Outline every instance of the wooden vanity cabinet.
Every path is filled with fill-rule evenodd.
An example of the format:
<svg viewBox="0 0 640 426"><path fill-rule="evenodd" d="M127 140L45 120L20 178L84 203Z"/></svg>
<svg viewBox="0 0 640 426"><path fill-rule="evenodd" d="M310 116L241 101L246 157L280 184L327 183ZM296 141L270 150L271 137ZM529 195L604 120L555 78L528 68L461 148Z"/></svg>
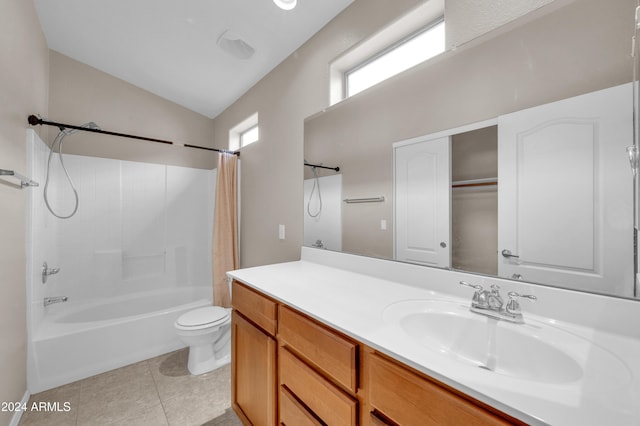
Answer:
<svg viewBox="0 0 640 426"><path fill-rule="evenodd" d="M463 425L467 426L525 424L503 413L398 362L287 306L277 302L235 281L233 285L232 348L232 398L233 408L245 425L315 426L320 425L372 425L376 426L403 425Z"/></svg>
<svg viewBox="0 0 640 426"><path fill-rule="evenodd" d="M280 393L294 399L307 418L328 425L357 425L359 404L356 394L358 387L358 343L283 305L279 305L278 343L278 364ZM293 416L290 401L281 399L279 404L281 424L295 426L297 423L287 423L286 419Z"/></svg>
<svg viewBox="0 0 640 426"><path fill-rule="evenodd" d="M232 403L234 410L245 424L259 426L271 426L277 424L277 342L275 338L277 319L277 304L273 301L256 292L234 281L233 285L232 342L231 380L232 384Z"/></svg>
<svg viewBox="0 0 640 426"><path fill-rule="evenodd" d="M449 426L519 425L525 424L466 396L426 376L410 370L395 361L370 351L366 355L367 390L366 395L370 410L369 425L407 425L426 426L430 425Z"/></svg>

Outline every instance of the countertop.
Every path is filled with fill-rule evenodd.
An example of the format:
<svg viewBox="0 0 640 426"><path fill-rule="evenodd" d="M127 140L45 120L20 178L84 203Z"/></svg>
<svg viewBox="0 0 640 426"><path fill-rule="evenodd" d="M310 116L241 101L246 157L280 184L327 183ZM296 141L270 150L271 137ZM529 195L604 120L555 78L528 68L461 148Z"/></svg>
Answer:
<svg viewBox="0 0 640 426"><path fill-rule="evenodd" d="M411 300L444 299L469 306L470 298L461 298L457 292L445 293L441 284L430 286L427 278L422 286L406 284L307 260L304 260L230 271L229 276L336 329L377 350L440 381L529 424L574 425L640 425L640 340L634 337L594 329L577 324L525 313L526 326L535 328L537 323L559 328L576 336L584 342L585 371L582 379L566 382L556 383L512 377L466 365L416 342L384 318L383 314L390 305ZM616 366L608 371L590 368L590 355L603 352L613 355Z"/></svg>

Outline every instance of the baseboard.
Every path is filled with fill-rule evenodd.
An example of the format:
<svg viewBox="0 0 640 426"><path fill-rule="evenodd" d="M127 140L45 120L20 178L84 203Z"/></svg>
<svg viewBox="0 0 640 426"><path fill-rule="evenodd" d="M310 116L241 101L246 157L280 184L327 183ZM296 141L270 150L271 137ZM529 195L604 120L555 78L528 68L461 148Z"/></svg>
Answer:
<svg viewBox="0 0 640 426"><path fill-rule="evenodd" d="M11 421L8 426L18 426L19 423L22 415L24 411L20 410L16 410L18 411L15 411ZM21 406L26 406L28 402L31 395L29 391L30 390L26 390L21 401Z"/></svg>

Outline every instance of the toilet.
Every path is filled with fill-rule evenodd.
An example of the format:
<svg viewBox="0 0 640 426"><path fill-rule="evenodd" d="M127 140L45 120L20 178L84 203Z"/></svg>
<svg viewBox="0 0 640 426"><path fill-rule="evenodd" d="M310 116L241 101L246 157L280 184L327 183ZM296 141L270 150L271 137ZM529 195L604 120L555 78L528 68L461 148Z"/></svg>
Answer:
<svg viewBox="0 0 640 426"><path fill-rule="evenodd" d="M230 362L231 313L231 309L215 306L207 306L184 313L173 323L180 339L189 346L188 369L192 375L199 375L213 370Z"/></svg>

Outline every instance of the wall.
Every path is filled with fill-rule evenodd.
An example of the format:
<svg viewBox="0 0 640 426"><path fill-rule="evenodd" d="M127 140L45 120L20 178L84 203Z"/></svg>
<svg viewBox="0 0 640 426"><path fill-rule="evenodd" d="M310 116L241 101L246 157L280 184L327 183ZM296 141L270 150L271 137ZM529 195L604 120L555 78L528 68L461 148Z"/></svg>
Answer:
<svg viewBox="0 0 640 426"><path fill-rule="evenodd" d="M33 113L47 114L48 88L48 51L32 1L21 0L1 0L0 5L0 93L1 100L0 105L0 168L14 170L24 174L26 169L25 127L27 115ZM0 183L0 242L0 349L0 401L21 401L26 390L26 347L27 333L26 326L25 269L25 207L29 189L21 190L12 185ZM0 426L9 424L13 413L0 411Z"/></svg>
<svg viewBox="0 0 640 426"><path fill-rule="evenodd" d="M225 148L228 140L228 130L255 112L259 112L261 141L242 150L242 162L241 191L242 195L240 260L243 267L293 260L299 258L299 248L303 241L303 215L300 207L302 198L303 160L304 119L329 106L329 63L348 50L423 3L425 0L356 0L299 49L214 120L216 146ZM537 8L552 0L537 0L520 7L510 7L508 12L500 13L499 20L491 19L491 14L485 13L486 6L495 2L465 0L452 2L463 5L446 12L450 16L459 13L461 8L470 17L466 6L473 6L471 12L485 16L482 25L474 27L472 31L463 31L470 24L458 18L459 27L454 32L457 44L464 44L479 34ZM369 144L351 139L351 134L347 133L330 142L332 147L343 144ZM364 223L375 223L379 230L381 215L377 212L361 218ZM370 121L369 117L359 117L352 130L357 133L357 126L366 126ZM278 224L286 224L286 241L278 240ZM349 160L339 155L326 165L339 165ZM391 128L390 121L383 117L378 123ZM347 235L343 240L345 250L349 243ZM363 188L367 190L369 182L360 182ZM394 104L388 104L387 108L395 108Z"/></svg>
<svg viewBox="0 0 640 426"><path fill-rule="evenodd" d="M534 13L536 19L522 18L522 24L508 32L490 33L453 51L448 52L315 115L305 123L305 157L310 161L340 166L343 174L343 197L351 197L356 192L390 196L392 192L392 174L391 143L497 117L503 114L627 82L631 79L630 39L633 33L634 0L623 0L611 3L594 0L577 0L559 9L552 4L553 14ZM368 213L344 209L343 214L343 249L351 252L387 257L392 247L392 233L379 231L379 219L389 219L390 230L393 202L389 202Z"/></svg>
<svg viewBox="0 0 640 426"><path fill-rule="evenodd" d="M211 147L213 143L213 122L208 118L77 61L52 50L50 56L50 88L49 119L58 122L78 125L92 121L105 130L131 134L195 145ZM211 169L216 165L218 155L206 151L131 139L84 133L84 138L67 138L64 143L64 152L83 155ZM53 140L58 130L52 127L49 131L49 141Z"/></svg>
<svg viewBox="0 0 640 426"><path fill-rule="evenodd" d="M522 1L500 0L450 0L445 2L446 30L446 44L448 49L455 48L498 27L502 26L541 7L553 2L555 0L534 0Z"/></svg>
<svg viewBox="0 0 640 426"><path fill-rule="evenodd" d="M226 147L228 140L228 130L255 112L259 112L260 141L243 149L240 157L242 162L241 185L241 266L245 267L298 259L303 238L303 213L301 208L303 197L303 127L304 119L329 105L329 62L346 50L422 2L418 0L357 0L299 49L253 87L242 97L214 120L215 141L218 147ZM286 237L284 241L278 239L278 224L286 225Z"/></svg>

